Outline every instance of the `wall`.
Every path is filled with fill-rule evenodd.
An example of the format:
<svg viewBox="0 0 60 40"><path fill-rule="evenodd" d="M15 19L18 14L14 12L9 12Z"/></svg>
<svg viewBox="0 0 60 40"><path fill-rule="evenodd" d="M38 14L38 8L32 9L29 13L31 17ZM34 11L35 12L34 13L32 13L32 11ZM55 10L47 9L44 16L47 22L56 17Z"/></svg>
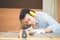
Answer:
<svg viewBox="0 0 60 40"><path fill-rule="evenodd" d="M57 0L43 0L43 11L46 12L51 16L57 21L59 22L59 19L57 10L60 10L57 6L57 2L58 4ZM58 5L60 8L59 4ZM60 4L60 1L59 2Z"/></svg>
<svg viewBox="0 0 60 40"><path fill-rule="evenodd" d="M4 8L0 8L0 31L19 31L20 29L20 24L19 17L20 9L12 9Z"/></svg>
<svg viewBox="0 0 60 40"><path fill-rule="evenodd" d="M57 12L59 13L57 15L58 19L57 17L59 24L60 22L60 0L57 0L57 5L58 3L57 8L58 8Z"/></svg>
<svg viewBox="0 0 60 40"><path fill-rule="evenodd" d="M52 0L43 0L43 11L48 13L48 14L52 16Z"/></svg>
<svg viewBox="0 0 60 40"><path fill-rule="evenodd" d="M46 12L51 16L57 20L57 14L56 16L57 12L57 0L43 0L43 11Z"/></svg>
<svg viewBox="0 0 60 40"><path fill-rule="evenodd" d="M31 8L38 9L42 9L42 0L0 0L0 8Z"/></svg>

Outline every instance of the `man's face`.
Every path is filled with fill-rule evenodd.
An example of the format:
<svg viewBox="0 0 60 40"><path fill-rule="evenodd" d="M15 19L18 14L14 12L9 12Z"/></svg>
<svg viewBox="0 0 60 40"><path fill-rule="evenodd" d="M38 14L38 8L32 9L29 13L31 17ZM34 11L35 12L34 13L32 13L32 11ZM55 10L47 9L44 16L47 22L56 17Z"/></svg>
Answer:
<svg viewBox="0 0 60 40"><path fill-rule="evenodd" d="M24 23L27 23L29 25L35 25L36 21L35 22L35 17L33 17L28 14L27 13L24 19L23 18Z"/></svg>

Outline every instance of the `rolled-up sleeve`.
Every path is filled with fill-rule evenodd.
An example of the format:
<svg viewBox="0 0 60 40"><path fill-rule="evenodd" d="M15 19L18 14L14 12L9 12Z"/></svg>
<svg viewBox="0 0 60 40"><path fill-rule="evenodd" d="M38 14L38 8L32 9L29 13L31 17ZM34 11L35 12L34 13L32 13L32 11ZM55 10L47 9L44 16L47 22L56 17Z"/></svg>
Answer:
<svg viewBox="0 0 60 40"><path fill-rule="evenodd" d="M58 22L48 15L45 15L44 19L49 25L50 26L46 27L52 30L52 32L56 32L59 33L60 31L60 24Z"/></svg>

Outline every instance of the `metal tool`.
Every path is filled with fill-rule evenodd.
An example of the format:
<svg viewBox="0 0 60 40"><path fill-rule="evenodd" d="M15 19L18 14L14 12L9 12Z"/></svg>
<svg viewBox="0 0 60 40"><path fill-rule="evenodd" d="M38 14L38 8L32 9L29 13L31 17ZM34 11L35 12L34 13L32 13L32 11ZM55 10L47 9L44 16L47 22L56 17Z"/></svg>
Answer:
<svg viewBox="0 0 60 40"><path fill-rule="evenodd" d="M30 27L26 24L25 23L22 27L22 38L25 40L26 40L27 36L26 29Z"/></svg>

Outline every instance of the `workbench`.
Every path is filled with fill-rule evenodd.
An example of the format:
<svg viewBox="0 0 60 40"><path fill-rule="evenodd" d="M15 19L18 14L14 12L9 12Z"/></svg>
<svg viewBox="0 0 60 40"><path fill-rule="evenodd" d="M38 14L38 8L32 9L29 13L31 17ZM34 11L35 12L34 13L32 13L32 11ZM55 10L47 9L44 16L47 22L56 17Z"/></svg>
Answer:
<svg viewBox="0 0 60 40"><path fill-rule="evenodd" d="M33 36L29 35L28 31L25 32L27 32L27 36L26 40L60 40L60 33L47 33L43 34L31 35ZM22 30L19 32L0 32L0 40L24 40L24 38L22 38Z"/></svg>

